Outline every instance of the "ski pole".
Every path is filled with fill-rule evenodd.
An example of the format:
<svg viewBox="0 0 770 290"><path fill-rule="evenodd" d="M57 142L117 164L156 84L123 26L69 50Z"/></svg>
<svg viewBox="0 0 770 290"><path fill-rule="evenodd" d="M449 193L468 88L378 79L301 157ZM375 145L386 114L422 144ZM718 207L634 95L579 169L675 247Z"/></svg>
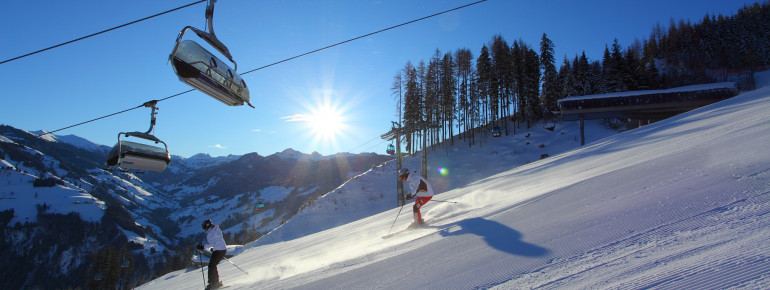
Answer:
<svg viewBox="0 0 770 290"><path fill-rule="evenodd" d="M400 209L397 215L397 216L388 232L389 235L392 230L393 226L394 226L397 219L400 214L401 211L406 204L404 204Z"/></svg>
<svg viewBox="0 0 770 290"><path fill-rule="evenodd" d="M199 249L199 260L201 264L201 270L204 286L205 288L206 286L205 275L203 269L204 265L203 267L202 254L202 253Z"/></svg>
<svg viewBox="0 0 770 290"><path fill-rule="evenodd" d="M222 258L243 272L248 275L248 273L244 270L239 267L231 261L225 257ZM202 254L204 253L200 250L197 250ZM204 281L205 283L205 279L204 277Z"/></svg>
<svg viewBox="0 0 770 290"><path fill-rule="evenodd" d="M247 275L248 275L248 273L239 267L235 264L225 257L222 258L224 259L237 268L243 272Z"/></svg>

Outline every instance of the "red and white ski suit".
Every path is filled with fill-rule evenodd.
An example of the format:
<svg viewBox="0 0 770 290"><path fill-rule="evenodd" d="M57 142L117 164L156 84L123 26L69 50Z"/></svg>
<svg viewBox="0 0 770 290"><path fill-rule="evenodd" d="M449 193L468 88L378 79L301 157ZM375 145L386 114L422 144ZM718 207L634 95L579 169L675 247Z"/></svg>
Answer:
<svg viewBox="0 0 770 290"><path fill-rule="evenodd" d="M420 208L428 202L433 196L434 192L430 184L425 178L418 174L409 174L406 181L409 186L411 190L409 193L417 197L413 206L413 215L414 221L419 223L423 222L421 215Z"/></svg>

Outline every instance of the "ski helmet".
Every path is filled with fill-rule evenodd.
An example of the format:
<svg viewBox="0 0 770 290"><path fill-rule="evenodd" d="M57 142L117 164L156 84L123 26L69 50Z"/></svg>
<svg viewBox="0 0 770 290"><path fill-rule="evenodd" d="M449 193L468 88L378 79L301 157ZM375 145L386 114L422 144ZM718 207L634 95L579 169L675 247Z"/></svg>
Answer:
<svg viewBox="0 0 770 290"><path fill-rule="evenodd" d="M404 168L399 171L399 177L405 177L409 175L409 173L410 173L408 168Z"/></svg>
<svg viewBox="0 0 770 290"><path fill-rule="evenodd" d="M213 227L213 224L211 220L209 218L202 223L202 226L203 230L207 230L212 227Z"/></svg>

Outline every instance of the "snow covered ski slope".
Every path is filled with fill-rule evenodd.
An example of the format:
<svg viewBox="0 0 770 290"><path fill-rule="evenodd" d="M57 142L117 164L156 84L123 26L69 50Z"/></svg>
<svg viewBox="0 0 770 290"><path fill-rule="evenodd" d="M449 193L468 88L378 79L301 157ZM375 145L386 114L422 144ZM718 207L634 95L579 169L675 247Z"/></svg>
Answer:
<svg viewBox="0 0 770 290"><path fill-rule="evenodd" d="M423 214L430 222L429 226L382 239L392 225L399 207L331 229L295 239L263 245L245 245L244 250L230 260L247 271L248 275L227 264L219 265L221 279L233 289L517 289L538 287L572 289L595 288L650 288L694 289L738 287L760 289L770 287L770 185L770 87L766 86L734 98L637 129L608 137L571 151L511 169L436 195L438 199L455 201L459 203L429 203L423 207ZM143 285L142 289L202 289L199 269L174 272ZM393 229L405 228L412 220L402 214ZM468 158L469 153L450 156L456 159Z"/></svg>

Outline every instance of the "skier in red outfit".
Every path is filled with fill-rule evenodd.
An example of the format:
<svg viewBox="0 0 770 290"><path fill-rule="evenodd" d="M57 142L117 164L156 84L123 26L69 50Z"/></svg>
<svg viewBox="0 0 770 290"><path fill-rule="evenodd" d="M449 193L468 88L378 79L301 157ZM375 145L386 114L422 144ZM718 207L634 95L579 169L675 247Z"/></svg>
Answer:
<svg viewBox="0 0 770 290"><path fill-rule="evenodd" d="M413 214L414 222L410 227L419 225L425 223L421 215L420 208L428 202L433 196L434 192L429 182L421 176L417 174L410 174L409 169L405 168L400 171L399 177L402 181L406 181L411 190L406 195L405 199L410 200L416 198L413 208Z"/></svg>

